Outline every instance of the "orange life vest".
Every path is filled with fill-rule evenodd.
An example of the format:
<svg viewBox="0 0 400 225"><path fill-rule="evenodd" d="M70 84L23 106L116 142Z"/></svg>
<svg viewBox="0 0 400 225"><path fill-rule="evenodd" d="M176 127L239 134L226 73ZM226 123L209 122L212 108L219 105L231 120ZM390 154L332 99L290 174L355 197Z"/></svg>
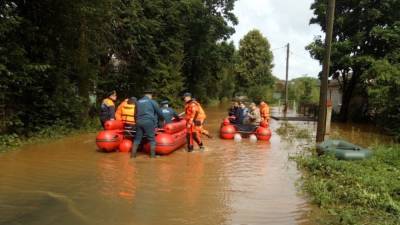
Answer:
<svg viewBox="0 0 400 225"><path fill-rule="evenodd" d="M125 107L123 106L127 104L128 100L129 99L125 99L118 107L115 113L115 119L121 121L122 121L122 108Z"/></svg>
<svg viewBox="0 0 400 225"><path fill-rule="evenodd" d="M121 119L124 123L131 124L135 124L135 116L134 118L135 112L135 104L129 104L127 103L123 105L121 112Z"/></svg>

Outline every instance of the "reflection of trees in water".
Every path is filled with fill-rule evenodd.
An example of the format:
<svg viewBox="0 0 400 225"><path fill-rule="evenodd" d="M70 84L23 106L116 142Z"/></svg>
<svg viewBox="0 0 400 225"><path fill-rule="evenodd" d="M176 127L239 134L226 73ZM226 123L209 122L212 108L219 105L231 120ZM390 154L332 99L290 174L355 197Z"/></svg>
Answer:
<svg viewBox="0 0 400 225"><path fill-rule="evenodd" d="M193 155L186 158L186 164L185 169L183 175L186 189L184 193L185 198L184 199L184 200L188 206L192 206L196 205L200 196L201 189L203 188L204 164L203 159L203 155L198 154L194 153L197 155Z"/></svg>
<svg viewBox="0 0 400 225"><path fill-rule="evenodd" d="M102 195L112 198L121 198L126 200L133 201L135 197L136 193L136 184L135 173L136 169L132 163L129 163L129 158L121 154L120 157L104 157L98 160L97 166L99 182L99 190Z"/></svg>

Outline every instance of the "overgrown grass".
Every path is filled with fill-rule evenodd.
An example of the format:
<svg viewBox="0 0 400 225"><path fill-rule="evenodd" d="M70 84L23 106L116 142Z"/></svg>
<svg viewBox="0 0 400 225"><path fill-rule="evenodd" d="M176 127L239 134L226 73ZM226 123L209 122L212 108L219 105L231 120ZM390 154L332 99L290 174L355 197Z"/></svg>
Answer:
<svg viewBox="0 0 400 225"><path fill-rule="evenodd" d="M285 140L289 140L290 141L296 139L311 139L311 131L305 128L302 128L294 125L288 122L282 122L280 127L275 132Z"/></svg>
<svg viewBox="0 0 400 225"><path fill-rule="evenodd" d="M62 122L57 123L52 126L41 129L37 132L29 136L22 136L15 134L10 134L0 135L0 153L8 151L22 146L26 144L34 143L42 141L47 141L51 139L55 139L67 136L68 135L80 133L94 132L100 128L99 121L94 119L88 121L80 126L79 128L73 128L70 124L66 124Z"/></svg>
<svg viewBox="0 0 400 225"><path fill-rule="evenodd" d="M321 156L317 156L314 150L302 154L294 157L300 169L304 171L303 175L302 184L303 190L310 195L312 202L319 206L322 211L321 216L314 221L320 224L369 224L373 225L382 224L400 224L400 145L381 146L374 147L374 156L368 160L358 161L341 161L330 155Z"/></svg>

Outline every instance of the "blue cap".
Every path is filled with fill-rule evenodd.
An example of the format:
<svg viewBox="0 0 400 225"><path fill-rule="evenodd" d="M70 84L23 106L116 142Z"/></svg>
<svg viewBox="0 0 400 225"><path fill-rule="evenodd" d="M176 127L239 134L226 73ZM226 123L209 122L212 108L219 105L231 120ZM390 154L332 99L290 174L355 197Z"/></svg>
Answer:
<svg viewBox="0 0 400 225"><path fill-rule="evenodd" d="M168 100L164 100L159 103L162 105L169 104L169 101Z"/></svg>
<svg viewBox="0 0 400 225"><path fill-rule="evenodd" d="M146 89L144 92L144 94L154 94L155 91L152 89Z"/></svg>
<svg viewBox="0 0 400 225"><path fill-rule="evenodd" d="M188 92L184 93L183 97L192 97L192 94Z"/></svg>

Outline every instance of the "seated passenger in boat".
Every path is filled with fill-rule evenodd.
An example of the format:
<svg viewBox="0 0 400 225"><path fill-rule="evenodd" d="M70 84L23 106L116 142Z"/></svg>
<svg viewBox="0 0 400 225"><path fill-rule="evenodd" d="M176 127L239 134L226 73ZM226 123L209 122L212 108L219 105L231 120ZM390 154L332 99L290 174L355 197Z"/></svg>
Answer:
<svg viewBox="0 0 400 225"><path fill-rule="evenodd" d="M238 116L236 122L236 124L243 124L244 120L248 115L249 111L245 104L243 103L245 102L240 102L239 104L239 108L238 112L239 110Z"/></svg>
<svg viewBox="0 0 400 225"><path fill-rule="evenodd" d="M161 106L161 111L163 116L163 120L159 120L159 126L160 128L167 124L171 123L173 120L174 119L178 120L180 119L179 116L173 108L169 107L169 101L167 100L165 100L160 103L162 107Z"/></svg>
<svg viewBox="0 0 400 225"><path fill-rule="evenodd" d="M228 112L230 122L233 124L239 124L240 110L239 102L237 101L233 101L232 105Z"/></svg>
<svg viewBox="0 0 400 225"><path fill-rule="evenodd" d="M239 102L234 100L233 99L232 104L228 111L228 115L230 116L234 116L236 113L236 112L239 108Z"/></svg>
<svg viewBox="0 0 400 225"><path fill-rule="evenodd" d="M244 124L248 125L259 126L260 122L261 122L261 118L260 111L256 104L254 102L250 104L250 111L247 116L244 120Z"/></svg>

